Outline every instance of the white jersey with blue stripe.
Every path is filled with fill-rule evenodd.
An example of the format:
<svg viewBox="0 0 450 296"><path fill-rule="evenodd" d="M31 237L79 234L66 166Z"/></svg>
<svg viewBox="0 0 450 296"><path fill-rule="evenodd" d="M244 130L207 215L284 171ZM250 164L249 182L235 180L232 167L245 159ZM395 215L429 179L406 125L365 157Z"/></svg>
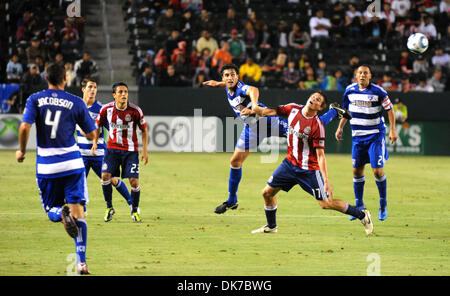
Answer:
<svg viewBox="0 0 450 296"><path fill-rule="evenodd" d="M76 129L77 131L77 142L80 149L81 155L84 157L90 157L94 156L91 151L92 146L94 141L88 139L83 135L81 133L81 128L77 125ZM103 129L101 127L99 137L97 143L96 155L95 156L99 157L103 157L105 152L106 146L103 133ZM94 120L96 119L103 105L96 100L88 109L91 118Z"/></svg>
<svg viewBox="0 0 450 296"><path fill-rule="evenodd" d="M239 80L238 80L235 91L231 94L229 89L230 88L226 87L227 98L230 105L238 118L239 118L248 124L254 124L261 117L255 114L249 115L242 115L241 112L244 108L251 109L252 105L250 97L248 93L250 86L246 84ZM258 105L262 107L266 107L266 106L258 102Z"/></svg>
<svg viewBox="0 0 450 296"><path fill-rule="evenodd" d="M31 124L36 123L37 145L37 160L36 171L37 177L50 178L55 178L69 175L80 172L84 172L85 168L81 155L74 136L75 128L77 124L82 128L85 133L90 133L96 129L95 123L90 116L87 107L81 98L61 90L49 89L32 94L27 100L24 115L22 121Z"/></svg>
<svg viewBox="0 0 450 296"><path fill-rule="evenodd" d="M358 83L353 83L346 88L343 97L343 107L349 110L352 116L350 123L352 131L352 137L363 140L373 135L378 134L385 134L385 128L383 114L383 110L389 110L393 107L386 91L381 87L371 82L365 89L360 89Z"/></svg>

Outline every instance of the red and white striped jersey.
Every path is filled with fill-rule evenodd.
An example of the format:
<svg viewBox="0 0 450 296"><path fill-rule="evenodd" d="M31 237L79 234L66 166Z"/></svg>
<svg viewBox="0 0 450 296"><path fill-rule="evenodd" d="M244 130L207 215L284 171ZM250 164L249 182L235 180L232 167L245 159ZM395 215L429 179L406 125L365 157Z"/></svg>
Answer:
<svg viewBox="0 0 450 296"><path fill-rule="evenodd" d="M137 135L137 126L141 130L146 129L146 124L142 110L136 105L128 102L127 107L123 110L116 108L115 102L110 102L112 103L105 104L100 111L96 119L96 122L99 127L105 126L106 121L109 125L109 137L107 145L107 149L115 149L129 151L138 151L139 147Z"/></svg>
<svg viewBox="0 0 450 296"><path fill-rule="evenodd" d="M281 105L277 107L277 114L288 118L288 126L287 137L288 147L287 158L291 163L300 168L306 170L320 170L317 159L316 148L325 148L325 131L323 123L317 115L308 118L303 115L301 111L304 106L292 103L287 105Z"/></svg>

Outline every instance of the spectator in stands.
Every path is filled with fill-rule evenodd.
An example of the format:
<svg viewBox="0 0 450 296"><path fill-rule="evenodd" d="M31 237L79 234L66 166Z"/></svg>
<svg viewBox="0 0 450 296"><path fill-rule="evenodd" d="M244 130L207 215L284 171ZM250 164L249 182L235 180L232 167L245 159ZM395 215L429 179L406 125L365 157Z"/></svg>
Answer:
<svg viewBox="0 0 450 296"><path fill-rule="evenodd" d="M411 3L410 0L393 0L391 3L391 8L394 12L399 21L401 21L405 19L406 18L411 7Z"/></svg>
<svg viewBox="0 0 450 296"><path fill-rule="evenodd" d="M19 58L17 54L13 54L10 60L7 65L6 69L7 79L9 83L16 83L20 81L22 77L23 72L23 68L21 63L19 62Z"/></svg>
<svg viewBox="0 0 450 296"><path fill-rule="evenodd" d="M213 34L216 30L215 22L214 21L211 13L205 9L202 9L201 11L200 18L198 23L200 31L201 30L205 30Z"/></svg>
<svg viewBox="0 0 450 296"><path fill-rule="evenodd" d="M238 65L242 64L246 54L246 47L244 42L239 38L238 37L238 32L236 29L232 29L230 33L230 38L228 42L230 46L230 52L232 56L233 62L234 64Z"/></svg>
<svg viewBox="0 0 450 296"><path fill-rule="evenodd" d="M295 67L295 62L291 60L289 60L287 65L288 66L283 69L283 85L285 89L296 89L301 78L300 73Z"/></svg>
<svg viewBox="0 0 450 296"><path fill-rule="evenodd" d="M139 73L141 73L146 69L144 68L148 66L153 68L154 67L154 63L153 59L154 55L155 54L153 50L147 50L144 58L141 58L138 65Z"/></svg>
<svg viewBox="0 0 450 296"><path fill-rule="evenodd" d="M398 86L398 90L404 93L408 92L415 88L415 85L411 83L410 79L408 75L403 75L401 79L401 81Z"/></svg>
<svg viewBox="0 0 450 296"><path fill-rule="evenodd" d="M263 28L263 25L266 23L260 18L259 18L256 12L257 11L252 10L249 17L249 21L251 22L254 29L255 30L259 33Z"/></svg>
<svg viewBox="0 0 450 296"><path fill-rule="evenodd" d="M288 40L289 29L287 24L286 21L282 20L280 20L278 24L278 25L275 37L276 41L275 42L275 46L277 47L284 48L288 48L289 45Z"/></svg>
<svg viewBox="0 0 450 296"><path fill-rule="evenodd" d="M27 57L28 63L34 63L37 56L46 57L47 55L45 47L41 44L41 40L36 36L31 39L31 44L26 50Z"/></svg>
<svg viewBox="0 0 450 296"><path fill-rule="evenodd" d="M76 61L74 66L74 70L76 74L76 84L81 86L81 82L84 78L88 78L97 81L98 75L98 68L96 62L92 60L89 52L84 52L83 55L82 59Z"/></svg>
<svg viewBox="0 0 450 296"><path fill-rule="evenodd" d="M179 76L184 85L191 85L192 81L192 72L193 72L190 68L188 62L187 64L185 55L180 52L176 55L174 63L173 64L175 71Z"/></svg>
<svg viewBox="0 0 450 296"><path fill-rule="evenodd" d="M206 66L206 63L204 59L199 59L198 61L198 65L195 69L195 73L194 77L199 75L200 72L203 72L206 78L206 80L210 80L211 77L210 72L211 72L210 68Z"/></svg>
<svg viewBox="0 0 450 296"><path fill-rule="evenodd" d="M397 91L398 89L398 87L396 83L393 79L391 75L388 73L384 73L382 79L380 79L377 83L377 84L387 91Z"/></svg>
<svg viewBox="0 0 450 296"><path fill-rule="evenodd" d="M242 32L243 40L245 44L246 48L246 51L247 55L251 56L256 59L256 52L258 40L259 38L258 31L255 30L251 21L247 20L245 23L244 28Z"/></svg>
<svg viewBox="0 0 450 296"><path fill-rule="evenodd" d="M346 14L342 3L338 1L338 2L334 3L333 9L332 9L330 17L331 28L329 30L333 37L337 39L341 38L345 36L345 25L346 21L345 18Z"/></svg>
<svg viewBox="0 0 450 296"><path fill-rule="evenodd" d="M185 10L181 19L181 24L180 29L181 27L181 33L184 39L189 42L193 40L194 38L194 34L196 34L198 30L198 26L195 20L192 16L192 12L189 10Z"/></svg>
<svg viewBox="0 0 450 296"><path fill-rule="evenodd" d="M274 35L269 26L267 23L264 23L263 27L261 31L259 45L260 43L260 48L265 49L269 49L275 47L274 36Z"/></svg>
<svg viewBox="0 0 450 296"><path fill-rule="evenodd" d="M395 27L394 27L396 19L395 18L395 14L393 10L391 10L390 3L386 2L383 5L383 9L380 14L380 20L384 23L383 27L387 28L386 29L385 37L388 39L395 35Z"/></svg>
<svg viewBox="0 0 450 296"><path fill-rule="evenodd" d="M195 12L197 14L201 13L201 9L203 8L203 0L180 0L181 8L185 11L191 10Z"/></svg>
<svg viewBox="0 0 450 296"><path fill-rule="evenodd" d="M67 87L71 87L76 84L76 74L74 70L73 69L73 64L70 62L65 62L64 66L66 71L66 85Z"/></svg>
<svg viewBox="0 0 450 296"><path fill-rule="evenodd" d="M27 99L29 95L35 92L43 85L44 81L42 81L38 67L34 64L31 64L27 72L23 75L22 79L22 83L23 97Z"/></svg>
<svg viewBox="0 0 450 296"><path fill-rule="evenodd" d="M47 46L51 46L55 41L59 41L60 40L60 36L58 30L57 32L56 27L53 21L51 21L50 23L49 21L48 27L45 33L45 43Z"/></svg>
<svg viewBox="0 0 450 296"><path fill-rule="evenodd" d="M254 61L252 57L247 57L246 62L240 66L239 71L240 79L246 84L257 86L259 86L262 74L262 71L260 66L256 63L254 63Z"/></svg>
<svg viewBox="0 0 450 296"><path fill-rule="evenodd" d="M422 33L428 37L426 38L433 40L437 38L437 31L435 26L433 23L433 18L430 16L426 16L428 17L423 17L417 31L418 32Z"/></svg>
<svg viewBox="0 0 450 296"><path fill-rule="evenodd" d="M181 40L180 36L180 32L176 29L174 29L168 38L165 43L165 48L168 54L168 55L172 55L174 49L178 48L178 44Z"/></svg>
<svg viewBox="0 0 450 296"><path fill-rule="evenodd" d="M299 82L299 88L302 90L319 90L319 82L315 79L314 74L314 72L312 68L307 68L305 72L306 72L306 79L303 80Z"/></svg>
<svg viewBox="0 0 450 296"><path fill-rule="evenodd" d="M335 88L333 88L333 90L344 91L348 85L348 78L344 76L342 70L338 69L334 72L334 76L336 83Z"/></svg>
<svg viewBox="0 0 450 296"><path fill-rule="evenodd" d="M318 67L316 71L316 78L319 83L323 81L327 75L329 75L327 67L327 64L325 60L320 60L318 63Z"/></svg>
<svg viewBox="0 0 450 296"><path fill-rule="evenodd" d="M167 54L166 50L163 48L161 48L156 55L154 60L154 64L156 68L156 71L159 73L166 71L170 61L170 57Z"/></svg>
<svg viewBox="0 0 450 296"><path fill-rule="evenodd" d="M65 26L60 32L61 40L61 46L71 48L77 48L81 47L79 42L80 38L78 30L71 24L69 19L64 20Z"/></svg>
<svg viewBox="0 0 450 296"><path fill-rule="evenodd" d="M362 14L360 11L358 11L353 3L349 3L348 6L348 10L346 11L346 15L345 17L346 21L345 25L349 34L352 38L360 38L361 34L362 26L364 22Z"/></svg>
<svg viewBox="0 0 450 296"><path fill-rule="evenodd" d="M434 90L432 86L427 84L426 79L421 77L419 77L419 82L413 89L413 91L430 92L434 92Z"/></svg>
<svg viewBox="0 0 450 296"><path fill-rule="evenodd" d="M277 79L282 75L282 71L285 66L287 59L287 55L284 49L279 47L277 52L272 51L269 55L268 54L263 62L262 71L267 80L272 80L272 81Z"/></svg>
<svg viewBox="0 0 450 296"><path fill-rule="evenodd" d="M207 79L205 78L207 77L205 73L206 72L200 71L194 76L193 83L193 88L199 88L203 87L203 81L204 83Z"/></svg>
<svg viewBox="0 0 450 296"><path fill-rule="evenodd" d="M227 63L231 63L233 58L230 52L230 46L228 42L227 41L223 41L220 49L216 50L214 54L213 55L211 65L215 70L215 72L220 73L222 66Z"/></svg>
<svg viewBox="0 0 450 296"><path fill-rule="evenodd" d="M398 70L401 72L399 73L409 74L407 75L413 74L413 63L412 59L411 59L408 51L407 50L403 50L401 53L400 60L399 59Z"/></svg>
<svg viewBox="0 0 450 296"><path fill-rule="evenodd" d="M156 30L158 36L163 38L167 38L173 30L179 30L180 23L174 14L174 12L173 8L168 7L170 8L166 9L165 13L159 16L155 24L155 32Z"/></svg>
<svg viewBox="0 0 450 296"><path fill-rule="evenodd" d="M450 56L448 53L444 53L442 48L438 47L435 50L435 55L432 57L431 62L434 67L439 68L446 70L448 70L450 67Z"/></svg>
<svg viewBox="0 0 450 296"><path fill-rule="evenodd" d="M227 13L227 15L225 19L220 21L220 26L219 30L220 34L224 35L228 35L229 31L234 29L237 33L241 28L241 24L239 20L236 16L235 10L232 8L228 8Z"/></svg>
<svg viewBox="0 0 450 296"><path fill-rule="evenodd" d="M34 60L34 64L36 64L38 66L39 70L40 73L44 72L44 69L45 63L42 57L40 56L36 56ZM45 81L45 76L43 78Z"/></svg>
<svg viewBox="0 0 450 296"><path fill-rule="evenodd" d="M59 41L56 40L49 45L48 44L47 50L47 54L46 59L52 61L58 53L63 53L61 47L61 45ZM63 54L63 59L65 58Z"/></svg>
<svg viewBox="0 0 450 296"><path fill-rule="evenodd" d="M322 9L318 9L316 13L316 16L310 18L309 25L311 34L311 38L328 38L329 36L329 31L331 28L331 24L330 20L324 17L324 13Z"/></svg>
<svg viewBox="0 0 450 296"><path fill-rule="evenodd" d="M179 87L184 86L182 81L180 77L176 72L174 66L169 64L166 70L166 71L162 73L159 80L159 84L160 86L171 87Z"/></svg>
<svg viewBox="0 0 450 296"><path fill-rule="evenodd" d="M147 88L148 87L153 87L157 86L157 80L156 75L153 71L152 67L150 66L145 66L144 70L140 76L139 77L138 85L141 87Z"/></svg>
<svg viewBox="0 0 450 296"><path fill-rule="evenodd" d="M393 107L396 121L400 123L404 123L407 120L408 116L408 109L406 105L398 98L395 98Z"/></svg>
<svg viewBox="0 0 450 296"><path fill-rule="evenodd" d="M428 75L430 69L429 68L429 64L427 60L421 55L419 55L415 61L414 59L413 66L413 71L414 75L425 74L423 75Z"/></svg>
<svg viewBox="0 0 450 296"><path fill-rule="evenodd" d="M433 73L433 75L427 82L427 84L432 86L435 92L442 92L445 90L446 82L446 78L443 77L443 75L442 70L438 69L435 69Z"/></svg>
<svg viewBox="0 0 450 296"><path fill-rule="evenodd" d="M306 31L301 31L298 23L293 23L292 25L292 29L289 34L288 37L288 42L290 47L297 50L306 50L310 47L311 43L311 39L309 35Z"/></svg>
<svg viewBox="0 0 450 296"><path fill-rule="evenodd" d="M18 20L17 25L17 29L16 40L19 41L23 40L28 41L33 37L33 33L36 29L37 23L33 12L26 10L25 12L24 10L22 17Z"/></svg>
<svg viewBox="0 0 450 296"><path fill-rule="evenodd" d="M197 41L196 46L198 51L201 52L204 48L208 48L209 50L209 56L211 57L214 52L219 48L216 39L212 37L210 32L207 30L203 30L201 36Z"/></svg>

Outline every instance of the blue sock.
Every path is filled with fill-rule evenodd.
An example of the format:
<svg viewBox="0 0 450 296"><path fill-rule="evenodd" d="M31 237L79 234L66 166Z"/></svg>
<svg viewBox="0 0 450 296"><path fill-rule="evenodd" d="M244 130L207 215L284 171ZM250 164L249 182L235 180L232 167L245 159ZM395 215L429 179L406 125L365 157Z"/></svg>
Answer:
<svg viewBox="0 0 450 296"><path fill-rule="evenodd" d="M229 197L227 201L229 203L236 203L237 201L237 192L238 188L242 175L242 167L236 168L232 167L230 168L229 183Z"/></svg>
<svg viewBox="0 0 450 296"><path fill-rule="evenodd" d="M363 176L359 178L353 178L354 187L354 191L356 203L356 207L360 207L364 206L363 199L364 188L365 182L365 177Z"/></svg>
<svg viewBox="0 0 450 296"><path fill-rule="evenodd" d="M387 202L386 197L387 199L386 187L387 189L387 185L386 174L379 179L375 178L376 184L378 188L380 200L380 208L384 208L386 206Z"/></svg>
<svg viewBox="0 0 450 296"><path fill-rule="evenodd" d="M130 205L132 204L131 200L131 196L127 188L127 187L124 182L120 179L118 179L118 183L115 185L113 185L117 191L121 194L126 201L128 205Z"/></svg>
<svg viewBox="0 0 450 296"><path fill-rule="evenodd" d="M273 206L264 206L266 216L267 224L269 228L274 228L277 226L276 221L276 217L277 205Z"/></svg>
<svg viewBox="0 0 450 296"><path fill-rule="evenodd" d="M138 206L139 208L140 194L140 187L138 186L137 188L131 187L131 194L132 208L132 212L137 212Z"/></svg>
<svg viewBox="0 0 450 296"><path fill-rule="evenodd" d="M62 209L62 207L52 207L47 213L49 219L53 222L58 222L62 221L61 213Z"/></svg>
<svg viewBox="0 0 450 296"><path fill-rule="evenodd" d="M103 181L102 179L102 188L104 196L105 201L107 206L107 208L112 208L112 189L111 180Z"/></svg>
<svg viewBox="0 0 450 296"><path fill-rule="evenodd" d="M338 114L336 110L334 109L330 109L330 110L321 116L320 117L320 118L324 125L326 125L332 121Z"/></svg>
<svg viewBox="0 0 450 296"><path fill-rule="evenodd" d="M344 213L357 218L359 219L363 219L365 216L365 214L360 210L355 207L350 205L346 203L347 204L347 208L344 212Z"/></svg>
<svg viewBox="0 0 450 296"><path fill-rule="evenodd" d="M85 219L76 219L76 222L79 229L79 236L74 239L75 241L76 250L77 258L77 262L86 262L86 256L87 236L87 224Z"/></svg>

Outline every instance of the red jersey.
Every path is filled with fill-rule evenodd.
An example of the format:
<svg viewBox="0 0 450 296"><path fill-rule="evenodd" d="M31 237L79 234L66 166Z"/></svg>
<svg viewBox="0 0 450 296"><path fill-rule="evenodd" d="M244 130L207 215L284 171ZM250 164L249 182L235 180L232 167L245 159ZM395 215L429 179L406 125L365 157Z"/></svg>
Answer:
<svg viewBox="0 0 450 296"><path fill-rule="evenodd" d="M128 102L127 107L123 110L117 109L114 102L105 104L100 111L96 119L96 122L99 127L104 126L108 123L109 127L108 131L109 135L107 146L108 149L115 149L129 151L138 151L139 147L137 135L137 126L141 130L146 129L146 124L142 110L138 106Z"/></svg>
<svg viewBox="0 0 450 296"><path fill-rule="evenodd" d="M317 159L316 148L324 148L325 140L325 131L323 123L317 115L310 117L305 117L301 112L303 105L293 104L277 106L277 111L278 115L284 116L288 117L288 126L287 137L288 147L287 158L291 163L300 168L306 170L320 170Z"/></svg>

